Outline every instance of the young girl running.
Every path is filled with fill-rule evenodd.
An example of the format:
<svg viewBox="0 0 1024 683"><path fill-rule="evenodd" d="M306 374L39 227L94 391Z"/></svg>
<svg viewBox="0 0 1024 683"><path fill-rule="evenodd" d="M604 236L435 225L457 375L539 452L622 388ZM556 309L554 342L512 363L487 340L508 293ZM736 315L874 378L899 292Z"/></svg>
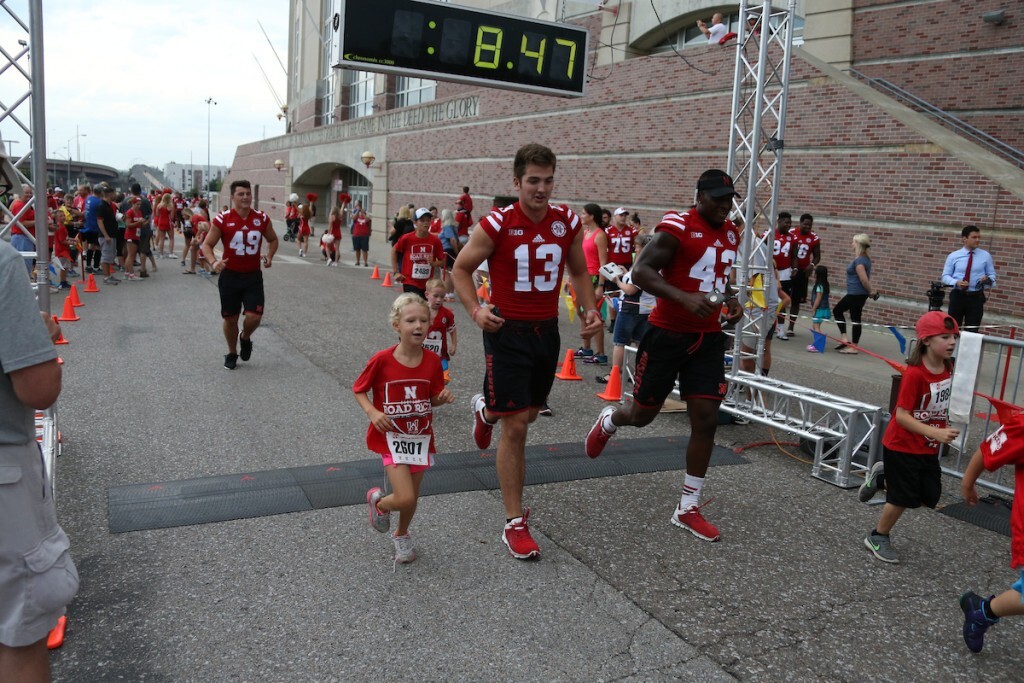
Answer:
<svg viewBox="0 0 1024 683"><path fill-rule="evenodd" d="M392 511L399 511L399 524L392 537L396 563L408 563L417 559L408 529L416 510L420 486L425 471L432 464L435 447L432 431L432 406L452 403L455 397L445 388L440 360L436 354L422 352L429 325L430 311L425 301L416 294L406 293L399 296L391 306L390 321L400 338L397 345L374 354L353 386L354 396L371 421L367 431L367 447L381 456L393 492L386 496L378 486L367 491L370 527L382 533L390 529ZM372 400L367 396L372 391Z"/></svg>
<svg viewBox="0 0 1024 683"><path fill-rule="evenodd" d="M446 287L442 280L435 278L427 282L425 288L426 298L430 311L430 324L424 344L424 348L434 352L441 358L445 384L451 381L449 370L450 356L455 354L457 347L457 333L453 311L442 305L446 295Z"/></svg>
<svg viewBox="0 0 1024 683"><path fill-rule="evenodd" d="M310 220L312 213L308 204L305 204L300 207L300 218L299 229L297 238L300 257L305 257L308 251L309 239L311 232Z"/></svg>
<svg viewBox="0 0 1024 683"><path fill-rule="evenodd" d="M903 374L897 399L895 413L882 439L884 460L874 464L860 489L860 499L866 503L880 487L886 490L886 502L876 527L864 540L865 545L878 560L894 564L900 561L890 542L890 532L905 510L923 505L933 509L939 501L941 490L941 471L938 453L940 444L949 444L957 438L960 430L947 426L951 382L952 354L956 346L959 329L953 318L941 311L931 311L922 316L915 325L918 342L908 358L908 368Z"/></svg>
<svg viewBox="0 0 1024 683"><path fill-rule="evenodd" d="M813 315L812 326L815 332L822 333L821 326L823 322L832 318L829 301L830 289L827 267L820 265L815 268L815 283L811 295ZM809 352L818 352L817 347L812 343L805 348Z"/></svg>

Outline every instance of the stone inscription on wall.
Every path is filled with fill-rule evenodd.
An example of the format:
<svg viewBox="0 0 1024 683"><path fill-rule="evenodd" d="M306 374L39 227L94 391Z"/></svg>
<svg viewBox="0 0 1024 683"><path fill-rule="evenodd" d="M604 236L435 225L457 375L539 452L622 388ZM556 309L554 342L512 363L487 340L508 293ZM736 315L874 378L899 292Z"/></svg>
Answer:
<svg viewBox="0 0 1024 683"><path fill-rule="evenodd" d="M432 103L409 109L356 119L348 122L323 127L297 134L284 136L263 142L260 151L267 152L306 146L318 145L371 135L385 134L409 127L479 117L479 96L472 96L450 100L446 102Z"/></svg>

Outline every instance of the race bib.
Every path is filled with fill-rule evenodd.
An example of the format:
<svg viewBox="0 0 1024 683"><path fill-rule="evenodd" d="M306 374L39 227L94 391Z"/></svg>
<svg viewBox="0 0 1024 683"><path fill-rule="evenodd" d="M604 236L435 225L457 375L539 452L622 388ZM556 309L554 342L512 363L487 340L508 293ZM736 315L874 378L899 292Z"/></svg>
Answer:
<svg viewBox="0 0 1024 683"><path fill-rule="evenodd" d="M429 465L429 450L430 434L411 435L394 432L387 432L386 437L392 460L395 464L401 464L425 466Z"/></svg>
<svg viewBox="0 0 1024 683"><path fill-rule="evenodd" d="M440 356L442 349L442 339L436 332L430 334L423 342L423 348L431 351Z"/></svg>
<svg viewBox="0 0 1024 683"><path fill-rule="evenodd" d="M421 263L417 262L412 264L412 270L411 275L412 279L421 280L425 280L429 279L432 273L432 266L428 263Z"/></svg>

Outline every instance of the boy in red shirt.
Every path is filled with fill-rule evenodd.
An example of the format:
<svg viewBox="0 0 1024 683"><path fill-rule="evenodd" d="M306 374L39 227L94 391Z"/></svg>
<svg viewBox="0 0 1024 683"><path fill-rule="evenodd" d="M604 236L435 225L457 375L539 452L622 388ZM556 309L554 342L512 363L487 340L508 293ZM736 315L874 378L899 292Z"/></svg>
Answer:
<svg viewBox="0 0 1024 683"><path fill-rule="evenodd" d="M1024 413L1018 413L985 440L973 456L965 471L962 483L962 495L968 505L975 506L979 499L974 485L983 470L993 471L1005 465L1013 464L1015 469L1015 492L1011 516L1011 567L1021 572L1020 578L1001 594L984 599L972 591L965 592L960 599L960 606L964 613L963 636L970 651L977 653L983 649L984 633L1004 616L1024 614L1024 535L1024 434Z"/></svg>
<svg viewBox="0 0 1024 683"><path fill-rule="evenodd" d="M70 249L70 241L65 223L65 214L60 210L52 212L56 223L52 242L53 250L52 252L54 260L59 262L60 280L60 289L70 289L71 285L67 282L68 272L73 266Z"/></svg>
<svg viewBox="0 0 1024 683"><path fill-rule="evenodd" d="M415 211L415 232L403 234L393 247L391 258L395 282L402 283L404 292L418 293L422 297L426 298L425 290L427 281L434 277L436 269L445 264L445 253L440 241L437 237L429 234L429 227L433 216L427 208L420 208ZM403 254L401 272L398 271L399 254Z"/></svg>

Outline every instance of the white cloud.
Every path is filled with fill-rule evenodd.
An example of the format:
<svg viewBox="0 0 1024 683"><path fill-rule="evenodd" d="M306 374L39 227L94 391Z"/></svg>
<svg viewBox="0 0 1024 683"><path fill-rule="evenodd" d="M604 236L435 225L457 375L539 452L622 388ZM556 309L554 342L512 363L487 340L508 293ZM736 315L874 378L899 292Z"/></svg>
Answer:
<svg viewBox="0 0 1024 683"><path fill-rule="evenodd" d="M124 168L137 161L160 167L169 161L207 163L207 97L218 103L210 108L210 163L230 166L237 145L284 133L284 124L275 117L279 109L252 55L256 55L280 98L286 95L286 78L258 24L262 23L282 60L287 62L288 3L282 0L179 0L175 2L94 0L86 4L67 0L49 0L44 3L44 34L47 156L65 156L68 143L79 126L82 157L86 161ZM0 97L7 106L25 89L25 80L9 69L0 79ZM0 21L0 43L9 53L26 34L9 20ZM9 122L0 125L4 138L22 141L12 149L18 156L28 150L23 133ZM29 121L28 102L18 109L19 118ZM26 20L23 1L9 3ZM72 154L77 157L76 140L71 139Z"/></svg>

